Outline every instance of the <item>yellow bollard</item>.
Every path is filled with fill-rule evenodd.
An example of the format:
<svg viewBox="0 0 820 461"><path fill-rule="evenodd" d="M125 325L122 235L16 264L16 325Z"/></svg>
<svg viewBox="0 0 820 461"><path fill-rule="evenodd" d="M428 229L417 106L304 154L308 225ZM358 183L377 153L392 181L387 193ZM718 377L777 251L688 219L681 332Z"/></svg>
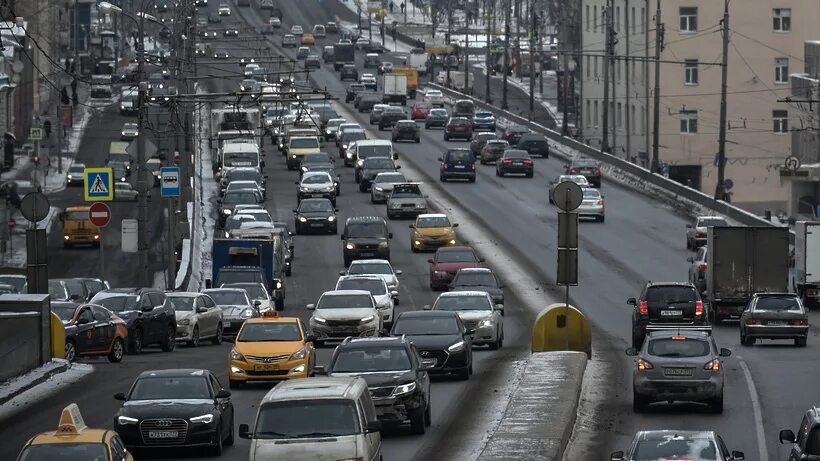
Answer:
<svg viewBox="0 0 820 461"><path fill-rule="evenodd" d="M65 328L62 322L58 316L52 312L51 315L51 343L52 357L61 359L65 357Z"/></svg>
<svg viewBox="0 0 820 461"><path fill-rule="evenodd" d="M533 326L531 352L563 351L567 350L585 352L590 360L592 351L591 338L591 330L588 320L579 310L572 306L567 306L562 303L556 303L545 308L537 317Z"/></svg>

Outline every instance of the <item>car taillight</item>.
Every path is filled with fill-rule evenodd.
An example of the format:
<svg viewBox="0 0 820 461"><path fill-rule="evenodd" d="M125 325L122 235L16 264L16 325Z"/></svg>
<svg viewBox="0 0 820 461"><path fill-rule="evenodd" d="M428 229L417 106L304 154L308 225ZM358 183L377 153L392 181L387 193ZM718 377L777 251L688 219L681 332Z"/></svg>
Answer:
<svg viewBox="0 0 820 461"><path fill-rule="evenodd" d="M760 319L751 318L746 321L747 325L762 325L762 320Z"/></svg>
<svg viewBox="0 0 820 461"><path fill-rule="evenodd" d="M604 205L604 201L603 199L599 199L597 202L597 205L602 206Z"/></svg>
<svg viewBox="0 0 820 461"><path fill-rule="evenodd" d="M512 164L512 160L506 159L502 161L502 164Z"/></svg>
<svg viewBox="0 0 820 461"><path fill-rule="evenodd" d="M697 270L700 272L705 272L707 265L705 264L699 264Z"/></svg>
<svg viewBox="0 0 820 461"><path fill-rule="evenodd" d="M647 301L643 300L639 302L639 313L642 315L648 315L649 312L648 305Z"/></svg>
<svg viewBox="0 0 820 461"><path fill-rule="evenodd" d="M533 165L533 161L528 159L524 159L526 160L523 160L523 163L527 165Z"/></svg>
<svg viewBox="0 0 820 461"><path fill-rule="evenodd" d="M698 238L702 237L706 237L706 234L707 233L698 231L698 232L695 233L695 236Z"/></svg>
<svg viewBox="0 0 820 461"><path fill-rule="evenodd" d="M476 168L476 167L475 163L473 163L471 164L471 168L474 172Z"/></svg>
<svg viewBox="0 0 820 461"><path fill-rule="evenodd" d="M808 323L807 319L797 319L791 321L791 325L800 326L806 326L809 324Z"/></svg>
<svg viewBox="0 0 820 461"><path fill-rule="evenodd" d="M504 136L508 137L512 136L513 133L509 130L508 130L504 132Z"/></svg>
<svg viewBox="0 0 820 461"><path fill-rule="evenodd" d="M696 304L695 313L696 317L702 317L704 313L704 306L702 301L697 301Z"/></svg>
<svg viewBox="0 0 820 461"><path fill-rule="evenodd" d="M571 168L570 170L570 174L577 174L578 172L579 171L575 168Z"/></svg>
<svg viewBox="0 0 820 461"><path fill-rule="evenodd" d="M637 362L637 367L639 371L644 371L653 369L654 367L650 362L643 359L639 359Z"/></svg>
<svg viewBox="0 0 820 461"><path fill-rule="evenodd" d="M705 364L704 367L705 370L709 370L715 372L719 372L721 369L721 364L719 360L715 359L715 360L710 361Z"/></svg>
<svg viewBox="0 0 820 461"><path fill-rule="evenodd" d="M598 168L593 168L593 170L592 171L594 175L599 175L600 173L600 169Z"/></svg>

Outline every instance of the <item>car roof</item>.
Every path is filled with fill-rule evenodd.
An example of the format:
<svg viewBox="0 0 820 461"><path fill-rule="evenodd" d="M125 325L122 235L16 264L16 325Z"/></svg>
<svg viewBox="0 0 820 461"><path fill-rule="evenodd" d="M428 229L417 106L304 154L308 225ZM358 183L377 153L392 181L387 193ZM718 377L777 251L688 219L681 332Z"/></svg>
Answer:
<svg viewBox="0 0 820 461"><path fill-rule="evenodd" d="M677 286L693 288L695 287L689 282L653 282L649 281L646 285L647 287L664 286Z"/></svg>
<svg viewBox="0 0 820 461"><path fill-rule="evenodd" d="M443 213L428 213L424 214L420 214L416 217L419 219L426 218L447 218L449 219L448 215L447 215Z"/></svg>
<svg viewBox="0 0 820 461"><path fill-rule="evenodd" d="M353 260L350 265L357 264L385 264L390 265L390 261L385 259L361 259L357 260Z"/></svg>
<svg viewBox="0 0 820 461"><path fill-rule="evenodd" d="M179 369L147 370L139 374L137 378L152 377L172 377L195 376L208 376L211 372L206 369L181 368Z"/></svg>
<svg viewBox="0 0 820 461"><path fill-rule="evenodd" d="M467 251L473 252L475 251L471 248L473 247L465 246L452 246L448 247L441 247L437 249L437 252L446 252Z"/></svg>
<svg viewBox="0 0 820 461"><path fill-rule="evenodd" d="M676 329L654 330L647 331L648 336L652 339L666 339L683 336L692 339L707 339L712 335L707 331L688 330L684 327Z"/></svg>
<svg viewBox="0 0 820 461"><path fill-rule="evenodd" d="M347 280L353 280L357 279L366 280L374 280L383 281L383 278L378 275L362 274L355 274L351 275L341 275L337 281L337 285L340 281Z"/></svg>
<svg viewBox="0 0 820 461"><path fill-rule="evenodd" d="M492 269L484 267L479 267L481 268L463 268L459 269L458 273L493 273Z"/></svg>
<svg viewBox="0 0 820 461"><path fill-rule="evenodd" d="M325 292L321 295L322 297L326 296L349 295L364 295L371 296L371 292L364 290L331 290Z"/></svg>
<svg viewBox="0 0 820 461"><path fill-rule="evenodd" d="M457 312L451 311L427 310L420 310L418 311L405 311L400 313L398 318L412 318L435 317L456 317L458 316Z"/></svg>
<svg viewBox="0 0 820 461"><path fill-rule="evenodd" d="M362 140L357 143L359 147L363 146L382 145L388 145L392 146L392 142L388 140L376 139L365 139L367 140Z"/></svg>
<svg viewBox="0 0 820 461"><path fill-rule="evenodd" d="M346 223L386 223L383 217L376 216L359 216L347 218Z"/></svg>
<svg viewBox="0 0 820 461"><path fill-rule="evenodd" d="M288 380L281 382L274 387L262 398L261 405L272 402L300 400L333 399L344 399L355 400L362 392L368 392L367 386L363 378L343 377L313 377L309 379Z"/></svg>
<svg viewBox="0 0 820 461"><path fill-rule="evenodd" d="M201 294L203 293L193 292L168 292L167 291L166 296L171 297L195 297L203 295Z"/></svg>
<svg viewBox="0 0 820 461"><path fill-rule="evenodd" d="M355 347L359 348L364 347L381 347L392 343L398 345L407 346L409 342L403 335L401 336L368 337L357 338L351 337L345 338L339 347Z"/></svg>
<svg viewBox="0 0 820 461"><path fill-rule="evenodd" d="M673 437L688 439L706 439L711 440L715 439L715 431L696 431L686 430L682 431L676 430L650 430L648 431L641 431L636 434L635 438L637 441L656 440L664 440Z"/></svg>
<svg viewBox="0 0 820 461"><path fill-rule="evenodd" d="M440 294L438 298L459 297L474 297L478 296L485 297L489 294L485 291L473 290L465 291L459 291L445 292Z"/></svg>

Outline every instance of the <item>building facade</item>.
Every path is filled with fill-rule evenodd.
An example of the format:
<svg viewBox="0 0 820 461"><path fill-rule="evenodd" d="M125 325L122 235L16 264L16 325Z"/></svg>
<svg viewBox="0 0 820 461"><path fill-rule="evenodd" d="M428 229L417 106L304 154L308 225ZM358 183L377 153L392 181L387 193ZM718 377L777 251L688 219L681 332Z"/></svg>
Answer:
<svg viewBox="0 0 820 461"><path fill-rule="evenodd" d="M655 33L655 1L630 2L647 13L640 22L648 26L643 36L632 41L632 29L624 30L626 11L632 11L622 0L585 0L584 14L589 7L592 25L589 38L584 39L585 52L603 46L605 35L601 28L601 8L612 7L612 24L615 34L614 54L623 62L635 61L638 68L647 63L645 78L618 85L618 64L615 70L615 98L609 100L609 108L615 111L615 127L610 123L610 139L615 138L613 153L642 161L651 156L652 110L654 90L660 93L659 158L671 178L711 194L716 187L721 71L722 33L724 2L711 0L663 0L661 14L663 45L661 55L660 88L654 87ZM820 2L801 2L782 0L754 0L729 3L728 104L725 182L732 202L754 213L785 211L788 207L788 192L780 185L780 167L791 152L791 129L799 122L797 105L783 101L791 95L790 70L803 67L803 41L816 38L820 16ZM618 103L623 101L631 115L632 107L621 97L636 94L644 110L644 139L639 141L631 137L628 151L618 124ZM589 78L584 70L584 111L589 100L593 127L596 100L602 113L603 91L595 88L595 64L593 60ZM592 145L597 145L591 131L585 131ZM631 44L628 53L625 43Z"/></svg>

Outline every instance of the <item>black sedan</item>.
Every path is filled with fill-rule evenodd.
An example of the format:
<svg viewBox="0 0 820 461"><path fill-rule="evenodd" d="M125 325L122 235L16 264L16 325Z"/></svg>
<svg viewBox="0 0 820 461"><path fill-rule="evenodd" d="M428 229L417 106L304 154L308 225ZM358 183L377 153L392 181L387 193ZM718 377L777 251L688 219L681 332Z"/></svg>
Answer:
<svg viewBox="0 0 820 461"><path fill-rule="evenodd" d="M119 393L113 397L124 402L114 419L114 428L129 450L172 447L209 447L212 455L221 456L224 445L234 445L234 408L230 399L231 393L223 388L216 377L207 369L149 370L142 372L137 378L127 394Z"/></svg>
<svg viewBox="0 0 820 461"><path fill-rule="evenodd" d="M400 120L394 125L391 138L394 143L400 140L407 140L419 143L420 141L420 131L415 121L409 120Z"/></svg>
<svg viewBox="0 0 820 461"><path fill-rule="evenodd" d="M239 35L239 30L237 29L225 29L223 32L223 36L226 37L238 37Z"/></svg>
<svg viewBox="0 0 820 461"><path fill-rule="evenodd" d="M391 332L395 336L406 335L415 345L419 352L422 362L430 365L427 370L429 374L454 374L465 380L472 374L472 352L471 331L466 329L456 312L452 311L407 311L399 314L394 321Z"/></svg>
<svg viewBox="0 0 820 461"><path fill-rule="evenodd" d="M600 188L601 184L601 174L600 165L596 160L579 158L572 160L570 164L566 165L565 174L582 175L586 178L592 188L593 187Z"/></svg>
<svg viewBox="0 0 820 461"><path fill-rule="evenodd" d="M508 141L511 146L516 146L518 142L524 134L531 132L527 127L520 125L512 125L504 130L502 138L507 141Z"/></svg>
<svg viewBox="0 0 820 461"><path fill-rule="evenodd" d="M293 210L295 217L295 230L296 234L303 234L311 232L323 232L333 234L337 234L338 230L336 213L338 210L333 205L331 201L325 198L313 198L302 200L299 204L298 208Z"/></svg>
<svg viewBox="0 0 820 461"><path fill-rule="evenodd" d="M534 177L534 163L532 159L526 151L518 149L509 149L505 150L500 160L496 164L496 176L502 177L508 174L522 174L529 178Z"/></svg>
<svg viewBox="0 0 820 461"><path fill-rule="evenodd" d="M538 156L544 158L549 158L549 145L545 136L537 133L529 133L521 136L516 147L526 151L532 156Z"/></svg>

